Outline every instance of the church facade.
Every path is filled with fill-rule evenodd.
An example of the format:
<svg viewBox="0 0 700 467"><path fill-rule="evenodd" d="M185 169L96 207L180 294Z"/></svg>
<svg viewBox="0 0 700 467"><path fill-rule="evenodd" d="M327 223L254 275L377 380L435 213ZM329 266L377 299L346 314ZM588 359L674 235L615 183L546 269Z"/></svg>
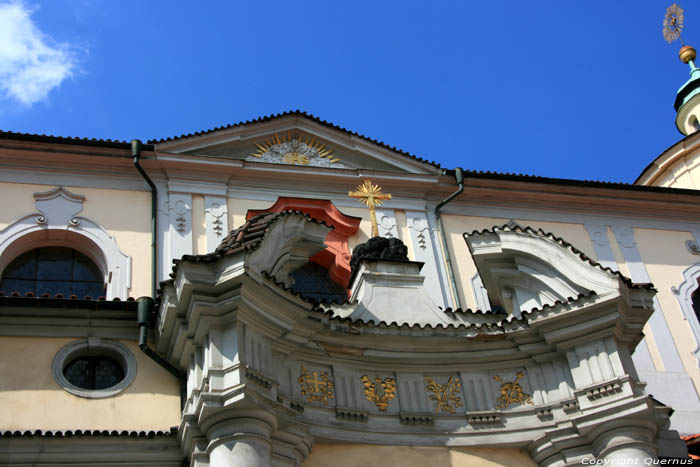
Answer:
<svg viewBox="0 0 700 467"><path fill-rule="evenodd" d="M680 436L700 432L700 306L699 133L692 131L654 161L633 185L577 181L448 169L296 110L203 132L140 144L1 132L0 137L0 276L0 465L304 466L407 465L571 465L688 456ZM678 107L684 119L692 117L692 89Z"/></svg>

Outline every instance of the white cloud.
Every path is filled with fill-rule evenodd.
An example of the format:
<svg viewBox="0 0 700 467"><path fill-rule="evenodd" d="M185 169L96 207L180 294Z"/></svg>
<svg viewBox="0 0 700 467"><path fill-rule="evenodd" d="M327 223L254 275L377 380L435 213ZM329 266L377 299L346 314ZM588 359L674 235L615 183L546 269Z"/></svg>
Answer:
<svg viewBox="0 0 700 467"><path fill-rule="evenodd" d="M60 85L64 80L72 75L76 67L75 56L67 43L57 43L51 37L39 30L30 17L34 10L20 1L0 2L0 91L2 97L16 100L27 106L46 98L50 91Z"/></svg>

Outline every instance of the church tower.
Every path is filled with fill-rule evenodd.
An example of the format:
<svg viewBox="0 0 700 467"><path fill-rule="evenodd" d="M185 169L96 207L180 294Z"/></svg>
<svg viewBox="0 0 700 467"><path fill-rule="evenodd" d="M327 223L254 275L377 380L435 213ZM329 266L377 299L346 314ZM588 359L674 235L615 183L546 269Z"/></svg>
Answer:
<svg viewBox="0 0 700 467"><path fill-rule="evenodd" d="M695 65L696 51L692 46L684 45L679 52L679 59L690 66L690 79L678 90L674 104L674 106L677 112L676 125L679 131L686 136L700 130L700 69Z"/></svg>
<svg viewBox="0 0 700 467"><path fill-rule="evenodd" d="M683 135L687 136L700 130L700 69L695 65L696 49L684 43L681 35L684 20L683 11L676 3L667 8L663 24L663 34L666 41L670 43L679 38L682 46L679 52L679 57L682 62L688 64L690 68L690 79L679 89L673 106L677 112L676 123L677 128Z"/></svg>

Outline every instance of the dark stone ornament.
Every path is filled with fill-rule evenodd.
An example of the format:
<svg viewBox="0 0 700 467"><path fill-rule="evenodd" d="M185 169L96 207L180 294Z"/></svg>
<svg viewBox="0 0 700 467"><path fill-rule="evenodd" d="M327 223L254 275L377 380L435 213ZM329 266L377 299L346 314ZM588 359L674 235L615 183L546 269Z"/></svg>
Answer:
<svg viewBox="0 0 700 467"><path fill-rule="evenodd" d="M372 260L382 260L405 261L409 261L407 248L401 240L396 238L373 237L366 242L358 245L354 248L350 263L351 267L351 274L353 277L360 264L361 260L365 259Z"/></svg>

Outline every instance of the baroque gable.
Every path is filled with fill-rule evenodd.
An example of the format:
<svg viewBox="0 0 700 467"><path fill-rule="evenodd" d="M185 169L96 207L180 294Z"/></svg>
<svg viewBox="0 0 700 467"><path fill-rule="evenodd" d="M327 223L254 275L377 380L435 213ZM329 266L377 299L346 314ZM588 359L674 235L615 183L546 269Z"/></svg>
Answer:
<svg viewBox="0 0 700 467"><path fill-rule="evenodd" d="M280 165L293 165L326 169L342 169L349 170L362 169L421 174L437 174L441 172L438 165L383 143L347 130L302 112L288 112L277 116L267 117L196 133L152 142L158 153L183 154L239 160L251 163L260 163Z"/></svg>

